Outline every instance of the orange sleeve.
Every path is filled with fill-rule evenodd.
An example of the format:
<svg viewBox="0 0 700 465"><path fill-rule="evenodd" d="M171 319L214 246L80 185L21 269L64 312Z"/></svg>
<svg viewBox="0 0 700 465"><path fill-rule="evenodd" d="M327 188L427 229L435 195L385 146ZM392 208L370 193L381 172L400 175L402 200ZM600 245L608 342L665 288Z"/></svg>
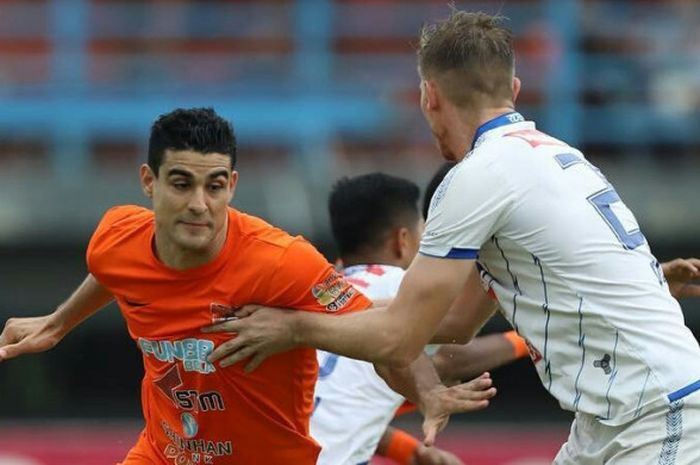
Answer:
<svg viewBox="0 0 700 465"><path fill-rule="evenodd" d="M109 231L114 224L136 213L144 211L143 207L130 205L113 207L106 211L96 228L89 242L86 253L87 266L90 273L95 274L98 267L96 257L102 250L109 235Z"/></svg>
<svg viewBox="0 0 700 465"><path fill-rule="evenodd" d="M397 408L394 414L395 417L410 413L415 412L417 409L416 405L407 400L402 404L402 405Z"/></svg>
<svg viewBox="0 0 700 465"><path fill-rule="evenodd" d="M267 304L272 306L310 311L333 313L342 313L369 308L373 303L349 283L345 279L310 243L303 239L297 237L290 245L280 259L275 271L272 275L267 290L268 300Z"/></svg>

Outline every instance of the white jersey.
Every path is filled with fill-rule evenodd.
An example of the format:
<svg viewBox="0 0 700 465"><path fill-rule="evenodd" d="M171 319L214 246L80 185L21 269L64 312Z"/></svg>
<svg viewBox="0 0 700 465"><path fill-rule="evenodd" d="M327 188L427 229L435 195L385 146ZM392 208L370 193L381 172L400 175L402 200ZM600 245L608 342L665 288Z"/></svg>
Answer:
<svg viewBox="0 0 700 465"><path fill-rule="evenodd" d="M652 403L675 401L700 388L700 347L684 322L680 306L670 294L662 272L634 218L611 185L580 151L540 132L516 112L498 117L479 128L473 150L448 174L434 195L420 251L425 255L454 258L476 258L484 286L494 290L504 316L529 343L531 354L542 382L563 408L593 415L605 424L618 425L640 416Z"/></svg>
<svg viewBox="0 0 700 465"><path fill-rule="evenodd" d="M376 373L372 364L318 350L319 377L315 390L315 405L310 424L311 435L322 447L317 465L355 465L367 463L371 458L384 431L392 419L396 410L404 401L403 397L392 390ZM396 295L405 271L397 267L382 265L359 265L343 270L347 280L371 299L390 299Z"/></svg>

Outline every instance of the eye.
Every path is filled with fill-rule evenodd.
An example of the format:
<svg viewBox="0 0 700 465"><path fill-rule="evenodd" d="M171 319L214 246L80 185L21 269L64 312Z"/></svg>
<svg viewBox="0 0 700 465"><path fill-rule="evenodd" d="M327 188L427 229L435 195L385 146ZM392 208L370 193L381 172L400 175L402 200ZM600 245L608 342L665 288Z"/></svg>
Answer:
<svg viewBox="0 0 700 465"><path fill-rule="evenodd" d="M218 192L224 189L224 185L220 184L212 184L209 186L209 190L213 192Z"/></svg>
<svg viewBox="0 0 700 465"><path fill-rule="evenodd" d="M188 183L184 181L176 181L172 183L172 186L177 190L185 190L189 187L189 183Z"/></svg>

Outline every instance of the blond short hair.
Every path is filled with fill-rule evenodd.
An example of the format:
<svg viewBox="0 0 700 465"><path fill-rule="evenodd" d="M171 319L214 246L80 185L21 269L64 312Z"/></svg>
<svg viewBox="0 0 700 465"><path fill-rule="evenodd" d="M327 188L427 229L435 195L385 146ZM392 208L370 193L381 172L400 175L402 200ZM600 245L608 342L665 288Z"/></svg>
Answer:
<svg viewBox="0 0 700 465"><path fill-rule="evenodd" d="M504 18L479 12L475 13L455 10L446 20L424 26L421 31L419 46L417 52L419 70L423 79L434 79L452 102L461 107L467 107L486 100L500 101L506 99L512 100L512 81L514 74L514 59L513 36L510 30L501 25Z"/></svg>

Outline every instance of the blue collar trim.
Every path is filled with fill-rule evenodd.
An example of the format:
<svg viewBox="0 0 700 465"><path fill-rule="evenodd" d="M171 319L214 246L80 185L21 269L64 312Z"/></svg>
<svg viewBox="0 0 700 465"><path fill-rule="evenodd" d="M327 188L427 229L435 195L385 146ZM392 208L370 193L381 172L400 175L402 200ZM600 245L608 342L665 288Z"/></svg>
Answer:
<svg viewBox="0 0 700 465"><path fill-rule="evenodd" d="M519 112L509 112L496 117L481 125L476 131L471 148L473 150L478 140L482 135L491 130L499 127L526 121L524 118Z"/></svg>

